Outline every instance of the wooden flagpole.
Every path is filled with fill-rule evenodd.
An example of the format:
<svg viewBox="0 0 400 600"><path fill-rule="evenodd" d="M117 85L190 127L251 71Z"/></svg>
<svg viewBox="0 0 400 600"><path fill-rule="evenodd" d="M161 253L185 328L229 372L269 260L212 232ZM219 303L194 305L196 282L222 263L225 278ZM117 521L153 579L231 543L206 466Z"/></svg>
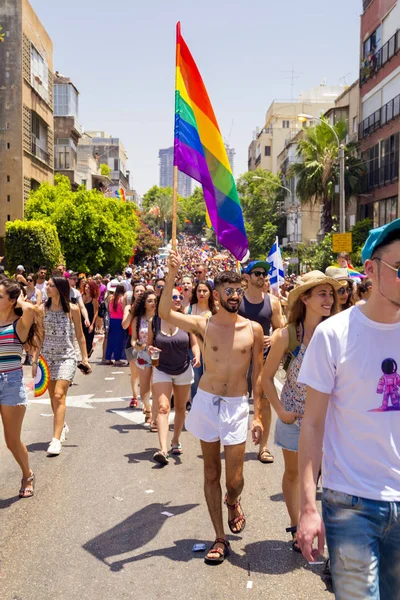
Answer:
<svg viewBox="0 0 400 600"><path fill-rule="evenodd" d="M178 183L178 168L175 162L175 149L174 152L173 182L172 212L172 249L176 251L177 241L177 205ZM177 112L178 107L177 90L178 86L177 83L178 71L177 73L179 56L178 49L178 40L180 36L180 22L178 22L176 26L176 49L175 72L175 117Z"/></svg>

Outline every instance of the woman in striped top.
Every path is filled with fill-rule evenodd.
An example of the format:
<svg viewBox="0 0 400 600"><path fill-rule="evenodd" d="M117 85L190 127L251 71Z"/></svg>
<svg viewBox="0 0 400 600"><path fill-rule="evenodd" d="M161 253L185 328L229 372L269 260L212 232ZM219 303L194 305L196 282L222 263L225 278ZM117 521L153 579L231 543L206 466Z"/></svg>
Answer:
<svg viewBox="0 0 400 600"><path fill-rule="evenodd" d="M21 431L27 405L27 398L22 369L22 355L24 343L34 348L40 345L37 332L37 328L34 322L36 310L32 304L23 300L20 285L16 282L4 278L0 283L0 412L3 425L5 441L22 471L22 478L19 496L25 498L33 496L34 492L34 474L30 467L27 449L21 440Z"/></svg>

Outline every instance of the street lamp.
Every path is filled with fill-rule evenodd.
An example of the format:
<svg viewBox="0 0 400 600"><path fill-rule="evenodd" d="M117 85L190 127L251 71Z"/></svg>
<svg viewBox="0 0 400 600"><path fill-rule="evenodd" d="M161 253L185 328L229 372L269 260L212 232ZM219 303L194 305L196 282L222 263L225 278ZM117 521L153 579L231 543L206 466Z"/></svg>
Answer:
<svg viewBox="0 0 400 600"><path fill-rule="evenodd" d="M307 114L299 114L298 119L303 123L308 120L315 120L328 127L333 133L336 139L338 146L338 154L340 171L339 176L339 191L340 195L339 212L339 221L340 233L345 233L345 151L344 144L342 144L335 129L328 123L320 118Z"/></svg>

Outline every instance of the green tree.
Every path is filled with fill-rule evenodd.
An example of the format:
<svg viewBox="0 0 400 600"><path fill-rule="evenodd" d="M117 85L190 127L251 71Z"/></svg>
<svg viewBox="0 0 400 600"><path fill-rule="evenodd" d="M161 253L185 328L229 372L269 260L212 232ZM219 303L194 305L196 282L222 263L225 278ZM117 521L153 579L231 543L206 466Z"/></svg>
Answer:
<svg viewBox="0 0 400 600"><path fill-rule="evenodd" d="M305 265L310 266L312 270L316 269L325 272L326 267L333 265L336 261L336 256L332 251L332 233L325 236L322 242L314 245L307 246L300 245L298 251L301 262Z"/></svg>
<svg viewBox="0 0 400 600"><path fill-rule="evenodd" d="M262 169L256 169L241 176L237 182L237 188L241 203L249 243L250 255L253 259L265 257L273 243L276 237L279 214L279 208L282 195L280 187L281 183L279 177L269 172Z"/></svg>
<svg viewBox="0 0 400 600"><path fill-rule="evenodd" d="M56 228L51 222L35 221L26 221L14 220L16 221L6 223L5 254L11 270L15 270L17 265L23 263L27 272L36 272L41 266L45 266L50 270L54 268L60 259L61 253L61 247Z"/></svg>
<svg viewBox="0 0 400 600"><path fill-rule="evenodd" d="M138 231L137 235L135 257L139 261L143 260L145 257L150 256L157 254L158 250L162 245L163 243L162 239L152 234L152 233L146 224L142 222Z"/></svg>
<svg viewBox="0 0 400 600"><path fill-rule="evenodd" d="M171 187L162 188L154 185L143 197L142 208L142 217L144 222L148 225L150 229L160 229L164 230L164 223L167 222L168 231L170 234L172 227L173 203L172 198L173 192ZM183 198L178 196L177 205L177 231L183 226L185 217L182 207Z"/></svg>
<svg viewBox="0 0 400 600"><path fill-rule="evenodd" d="M339 170L338 147L336 136L328 125L323 122L305 130L304 138L298 142L297 154L299 161L291 166L288 175L298 177L297 193L302 203L318 203L322 205L322 213L321 222L324 233L329 233L332 229L333 202L337 196L335 189L339 182ZM351 142L345 146L345 189L347 198L358 192L361 179L365 171L364 165L358 156L358 146ZM347 127L345 122L338 122L334 127L340 141L344 143L347 133Z"/></svg>
<svg viewBox="0 0 400 600"><path fill-rule="evenodd" d="M201 233L206 223L206 207L204 199L203 191L201 187L196 187L192 195L187 198L182 198L180 202L185 221L186 220L190 221L189 229L194 233Z"/></svg>
<svg viewBox="0 0 400 600"><path fill-rule="evenodd" d="M102 176L110 177L112 170L107 164L102 163L101 165L100 163L100 171Z"/></svg>
<svg viewBox="0 0 400 600"><path fill-rule="evenodd" d="M77 192L72 192L68 178L64 176L56 176L54 186L44 182L32 195L26 205L25 220L39 220L50 223L56 226L63 254L68 266L78 271L91 272L104 270L111 271L122 267L129 261L136 243L136 233L141 225L135 206L130 203L126 203L114 198L106 198L96 190L86 190L81 187Z"/></svg>

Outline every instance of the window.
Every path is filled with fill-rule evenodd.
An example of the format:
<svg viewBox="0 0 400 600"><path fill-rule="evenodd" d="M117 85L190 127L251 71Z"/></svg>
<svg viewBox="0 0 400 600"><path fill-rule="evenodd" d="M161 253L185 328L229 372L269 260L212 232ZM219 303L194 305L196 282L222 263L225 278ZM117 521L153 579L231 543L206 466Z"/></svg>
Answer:
<svg viewBox="0 0 400 600"><path fill-rule="evenodd" d="M271 146L265 146L265 155L266 157L270 157L271 155Z"/></svg>
<svg viewBox="0 0 400 600"><path fill-rule="evenodd" d="M33 45L31 43L31 85L39 95L41 97L47 102L49 101L49 71L46 62Z"/></svg>
<svg viewBox="0 0 400 600"><path fill-rule="evenodd" d="M10 181L10 175L7 175L7 183L11 182Z"/></svg>
<svg viewBox="0 0 400 600"><path fill-rule="evenodd" d="M55 150L55 169L58 170L70 169L70 149L68 145L63 146L57 145Z"/></svg>
<svg viewBox="0 0 400 600"><path fill-rule="evenodd" d="M10 215L7 215L7 221L10 221L11 219Z"/></svg>
<svg viewBox="0 0 400 600"><path fill-rule="evenodd" d="M364 43L363 46L364 58L368 56L371 51L375 53L375 52L381 48L382 44L382 27L380 24L379 26Z"/></svg>
<svg viewBox="0 0 400 600"><path fill-rule="evenodd" d="M119 161L118 159L114 159L114 169L112 170L116 171L119 171Z"/></svg>
<svg viewBox="0 0 400 600"><path fill-rule="evenodd" d="M7 195L7 202L10 202L11 200L11 196L9 195Z"/></svg>
<svg viewBox="0 0 400 600"><path fill-rule="evenodd" d="M290 122L289 120L285 120L283 121L282 122L282 128L289 128L290 126Z"/></svg>
<svg viewBox="0 0 400 600"><path fill-rule="evenodd" d="M356 133L358 130L358 126L357 117L353 117L353 126L352 133Z"/></svg>
<svg viewBox="0 0 400 600"><path fill-rule="evenodd" d="M388 198L374 203L374 226L382 226L396 219L398 214L398 196Z"/></svg>
<svg viewBox="0 0 400 600"><path fill-rule="evenodd" d="M57 82L54 86L54 116L73 116L78 117L78 94L72 84L67 83L63 84Z"/></svg>
<svg viewBox="0 0 400 600"><path fill-rule="evenodd" d="M32 111L31 120L31 145L32 153L38 158L48 163L49 157L47 151L47 126L45 122L40 118L38 114Z"/></svg>
<svg viewBox="0 0 400 600"><path fill-rule="evenodd" d="M8 151L9 149L10 151L10 144L8 141L6 145Z"/></svg>

